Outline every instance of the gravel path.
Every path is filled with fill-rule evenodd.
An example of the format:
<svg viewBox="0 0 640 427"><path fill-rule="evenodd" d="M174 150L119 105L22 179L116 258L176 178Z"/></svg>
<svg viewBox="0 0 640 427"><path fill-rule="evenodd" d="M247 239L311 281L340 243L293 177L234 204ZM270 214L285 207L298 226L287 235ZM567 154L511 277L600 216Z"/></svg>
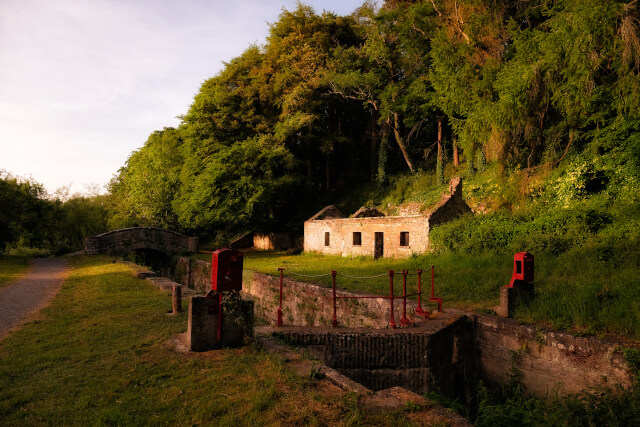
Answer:
<svg viewBox="0 0 640 427"><path fill-rule="evenodd" d="M67 262L60 258L40 258L32 260L32 269L19 280L5 287L0 290L0 341L11 331L30 319L56 295L70 271Z"/></svg>

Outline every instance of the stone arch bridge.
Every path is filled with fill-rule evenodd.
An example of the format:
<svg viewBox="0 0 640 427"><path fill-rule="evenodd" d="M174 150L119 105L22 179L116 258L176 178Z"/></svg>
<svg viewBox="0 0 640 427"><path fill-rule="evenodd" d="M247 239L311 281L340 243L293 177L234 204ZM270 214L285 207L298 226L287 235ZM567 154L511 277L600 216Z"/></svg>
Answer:
<svg viewBox="0 0 640 427"><path fill-rule="evenodd" d="M91 254L126 255L128 252L140 249L151 249L171 256L181 254L187 252L198 252L198 238L186 236L170 230L152 227L133 227L106 232L98 235L90 236L85 239L85 253Z"/></svg>

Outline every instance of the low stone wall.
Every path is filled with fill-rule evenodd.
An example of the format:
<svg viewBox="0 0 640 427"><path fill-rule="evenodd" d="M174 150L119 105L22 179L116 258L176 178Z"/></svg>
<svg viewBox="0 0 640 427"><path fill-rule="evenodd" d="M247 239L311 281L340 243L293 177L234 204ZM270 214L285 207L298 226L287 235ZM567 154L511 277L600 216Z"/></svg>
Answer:
<svg viewBox="0 0 640 427"><path fill-rule="evenodd" d="M307 326L330 326L332 322L333 308L332 290L315 284L293 280L285 277L283 281L283 321L284 325ZM358 299L338 300L336 306L336 315L339 325L351 327L387 328L389 324L390 302L385 298ZM254 300L256 317L274 326L277 321L277 310L279 299L279 278L244 269L243 278L243 293ZM211 263L179 256L174 269L173 280L199 292L205 292L210 289L211 277ZM395 322L399 325L402 314L402 299L394 299ZM416 303L407 302L407 317L412 321ZM356 293L339 290L337 295L362 296L372 296L364 293Z"/></svg>
<svg viewBox="0 0 640 427"><path fill-rule="evenodd" d="M211 262L187 258L188 257L178 257L173 272L173 280L189 288L203 293L208 291L211 287Z"/></svg>
<svg viewBox="0 0 640 427"><path fill-rule="evenodd" d="M619 349L630 345L621 341L601 339L593 337L577 337L568 333L541 329L531 325L519 325L514 319L506 319L494 316L476 316L475 321L475 345L482 377L493 383L502 384L508 381L509 371L513 365L521 374L521 381L528 391L540 396L553 395L556 391L560 394L575 393L590 387L621 385L626 388L632 385L633 377Z"/></svg>
<svg viewBox="0 0 640 427"><path fill-rule="evenodd" d="M328 326L332 325L333 307L332 289L309 283L297 281L284 277L283 282L282 316L284 325L307 326ZM379 329L387 328L389 324L390 304L388 299L382 298L368 298L366 299L338 299L336 306L336 318L340 326L355 327L365 327ZM279 278L251 271L245 270L243 281L243 291L255 301L256 316L273 325L277 323L277 309L279 301ZM396 324L399 325L402 314L402 299L394 299L394 315ZM407 302L407 316L410 320L414 320L412 314L416 305L411 302ZM369 294L349 292L340 290L337 295L362 296L372 296Z"/></svg>

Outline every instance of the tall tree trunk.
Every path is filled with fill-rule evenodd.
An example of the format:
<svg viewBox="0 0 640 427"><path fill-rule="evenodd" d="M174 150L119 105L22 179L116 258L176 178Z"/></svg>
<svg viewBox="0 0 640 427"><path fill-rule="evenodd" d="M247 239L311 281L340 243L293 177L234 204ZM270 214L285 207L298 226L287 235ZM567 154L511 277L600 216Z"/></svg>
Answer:
<svg viewBox="0 0 640 427"><path fill-rule="evenodd" d="M393 113L393 124L394 125L390 126L393 130L396 141L403 155L404 159L408 166L411 172L414 172L414 168L407 149L404 139L400 133L399 128L399 118L397 113ZM391 125L389 117L386 121Z"/></svg>
<svg viewBox="0 0 640 427"><path fill-rule="evenodd" d="M327 153L326 156L326 171L325 169L326 175L326 190L329 191L330 191L330 182L331 184L330 175L330 153Z"/></svg>
<svg viewBox="0 0 640 427"><path fill-rule="evenodd" d="M376 177L377 167L377 143L376 120L376 114L374 110L371 115L370 126L370 167L371 181L375 181Z"/></svg>
<svg viewBox="0 0 640 427"><path fill-rule="evenodd" d="M379 148L377 171L376 179L379 184L384 184L386 181L386 176L388 140L388 126L384 125L381 130L381 136Z"/></svg>
<svg viewBox="0 0 640 427"><path fill-rule="evenodd" d="M438 122L437 157L437 163L436 176L438 184L444 184L444 171L443 158L442 135L442 118L438 116Z"/></svg>
<svg viewBox="0 0 640 427"><path fill-rule="evenodd" d="M306 161L307 175L309 183L313 183L314 182L313 177L313 172L312 164L310 159L307 159Z"/></svg>
<svg viewBox="0 0 640 427"><path fill-rule="evenodd" d="M459 166L459 158L457 142L457 138L455 135L451 138L453 138L453 158L454 166L457 167Z"/></svg>

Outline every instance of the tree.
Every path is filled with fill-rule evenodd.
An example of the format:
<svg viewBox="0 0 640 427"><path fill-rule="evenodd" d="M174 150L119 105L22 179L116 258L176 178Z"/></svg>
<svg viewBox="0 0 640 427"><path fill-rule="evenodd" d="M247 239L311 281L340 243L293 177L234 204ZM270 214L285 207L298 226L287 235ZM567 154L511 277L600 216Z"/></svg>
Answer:
<svg viewBox="0 0 640 427"><path fill-rule="evenodd" d="M376 12L374 8L366 4L359 10L358 23L363 40L360 45L337 51L333 63L332 72L328 77L332 92L345 98L359 100L368 108L380 127L379 134L384 138L383 134L388 132L392 135L406 165L411 172L415 170L414 162L409 143L418 136L425 121L432 120L436 109L432 101L432 93L429 81L424 76L430 62L430 35L433 28L435 13L431 7L421 3L410 5L403 3Z"/></svg>
<svg viewBox="0 0 640 427"><path fill-rule="evenodd" d="M180 175L183 163L182 150L183 141L179 130L172 128L166 128L161 131L156 131L150 135L144 146L139 150L132 153L124 167L120 169L119 174L110 184L110 191L112 195L113 213L110 223L113 228L120 228L124 226L154 226L164 228L176 228L178 224L172 205L173 200L180 188Z"/></svg>
<svg viewBox="0 0 640 427"><path fill-rule="evenodd" d="M251 229L268 229L284 215L289 206L286 202L292 201L295 196L297 181L290 173L294 166L294 158L283 145L267 137L254 137L234 144L217 152L208 158L204 169L186 191L182 191L179 198L174 201L174 207L179 221L183 228L205 232L213 230L240 231Z"/></svg>

